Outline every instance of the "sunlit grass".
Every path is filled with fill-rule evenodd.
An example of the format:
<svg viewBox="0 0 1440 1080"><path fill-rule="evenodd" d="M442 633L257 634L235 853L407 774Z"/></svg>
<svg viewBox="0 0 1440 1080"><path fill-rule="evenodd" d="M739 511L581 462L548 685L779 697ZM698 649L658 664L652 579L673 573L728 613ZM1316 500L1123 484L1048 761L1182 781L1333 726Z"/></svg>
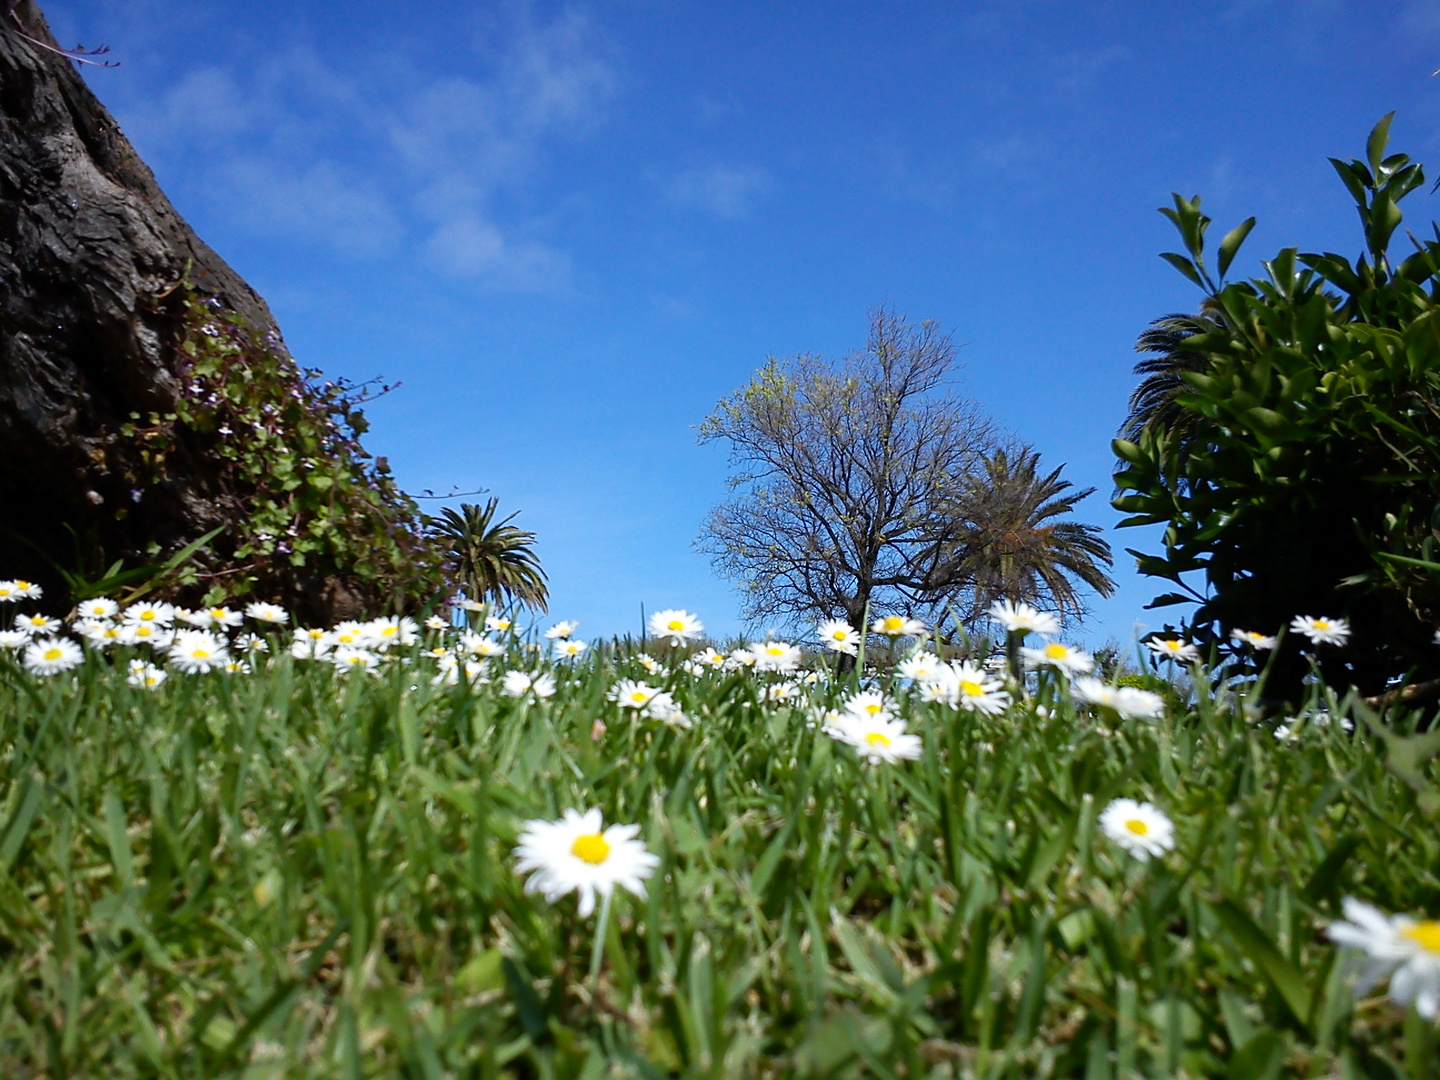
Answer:
<svg viewBox="0 0 1440 1080"><path fill-rule="evenodd" d="M488 685L432 685L433 660L389 663L378 676L288 658L279 641L253 675L173 675L156 690L126 684L124 663L90 656L80 670L39 679L0 659L0 1075L329 1077L872 1076L1420 1076L1434 1066L1432 1029L1376 991L1355 1004L1343 961L1322 933L1349 894L1393 912L1440 913L1440 840L1414 789L1391 774L1373 738L1306 714L1283 739L1208 692L1154 722L1076 706L1051 674L998 717L964 712L885 686L925 748L920 760L869 766L816 720L855 688L827 678L796 704L762 704L759 688L784 676L681 673L677 655L652 647L666 671L646 674L618 643L553 668L519 647L491 663ZM608 921L522 891L512 851L526 821L594 807L610 822L634 822L659 862L644 899L617 891ZM1154 803L1176 824L1176 850L1147 862L1131 857L1097 828L1099 813L1118 796ZM606 694L621 676L664 686L694 725L688 731L621 710ZM553 669L558 692L541 703L500 694L503 669ZM606 927L598 980L590 979L595 931Z"/></svg>

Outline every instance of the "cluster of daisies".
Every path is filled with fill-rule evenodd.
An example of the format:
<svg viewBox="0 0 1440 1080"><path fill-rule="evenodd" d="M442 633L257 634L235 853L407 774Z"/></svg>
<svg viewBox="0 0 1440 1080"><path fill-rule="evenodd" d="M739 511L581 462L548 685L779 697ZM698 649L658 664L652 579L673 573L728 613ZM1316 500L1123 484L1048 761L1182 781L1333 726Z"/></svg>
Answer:
<svg viewBox="0 0 1440 1080"><path fill-rule="evenodd" d="M221 607L191 610L164 603L133 603L122 608L113 599L97 598L80 603L66 623L44 614L19 614L8 629L0 630L0 649L19 653L22 665L31 674L44 677L71 670L85 662L82 644L103 653L119 645L146 649L149 660L137 658L130 661L129 681L136 686L157 687L166 679L166 670L155 661L165 659L167 666L189 674L213 671L249 671L245 656L269 649L265 638L255 631L235 633L248 619L262 628L273 628L289 620L284 610L270 603L251 603L243 612ZM40 598L42 591L38 585L21 580L0 581L0 603Z"/></svg>

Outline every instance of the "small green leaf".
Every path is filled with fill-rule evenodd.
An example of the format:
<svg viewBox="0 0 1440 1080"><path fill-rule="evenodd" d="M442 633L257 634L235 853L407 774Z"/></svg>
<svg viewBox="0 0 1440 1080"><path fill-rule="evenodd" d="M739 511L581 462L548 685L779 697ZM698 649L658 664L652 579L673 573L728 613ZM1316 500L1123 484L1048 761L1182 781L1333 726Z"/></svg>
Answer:
<svg viewBox="0 0 1440 1080"><path fill-rule="evenodd" d="M1222 240L1218 252L1218 267L1220 278L1224 278L1235 255L1256 224L1256 218L1252 216L1248 218L1229 232Z"/></svg>

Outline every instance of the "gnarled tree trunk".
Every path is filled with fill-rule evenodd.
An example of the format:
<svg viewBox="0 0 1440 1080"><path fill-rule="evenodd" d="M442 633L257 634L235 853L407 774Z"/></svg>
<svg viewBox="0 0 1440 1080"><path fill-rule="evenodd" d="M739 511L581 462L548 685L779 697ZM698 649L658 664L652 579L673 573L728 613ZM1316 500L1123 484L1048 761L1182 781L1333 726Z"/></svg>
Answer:
<svg viewBox="0 0 1440 1080"><path fill-rule="evenodd" d="M74 561L77 541L83 554L139 562L153 543L171 552L235 514L212 493L215 464L197 453L160 486L139 485L138 447L120 432L133 413L167 412L185 390L176 376L175 351L187 297L186 282L223 308L235 311L283 352L278 328L265 302L180 217L105 107L97 100L70 61L27 40L8 18L0 18L0 577L21 576L58 586L45 554L64 565ZM15 11L30 36L54 44L43 15L30 0L21 0Z"/></svg>

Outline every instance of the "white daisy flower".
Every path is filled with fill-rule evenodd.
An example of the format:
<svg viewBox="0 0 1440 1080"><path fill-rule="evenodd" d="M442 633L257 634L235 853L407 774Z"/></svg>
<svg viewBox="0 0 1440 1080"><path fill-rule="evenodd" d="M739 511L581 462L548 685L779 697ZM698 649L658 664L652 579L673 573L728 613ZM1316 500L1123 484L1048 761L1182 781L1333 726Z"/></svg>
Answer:
<svg viewBox="0 0 1440 1080"><path fill-rule="evenodd" d="M612 687L607 696L622 708L641 710L661 691L657 688L635 680L624 679L618 682Z"/></svg>
<svg viewBox="0 0 1440 1080"><path fill-rule="evenodd" d="M444 631L449 625L446 620L437 615L431 615L425 619L422 625L428 630L434 632Z"/></svg>
<svg viewBox="0 0 1440 1080"><path fill-rule="evenodd" d="M1254 631L1248 631L1236 628L1230 631L1230 639L1239 644L1246 645L1258 651L1275 649L1277 643L1277 637L1264 635Z"/></svg>
<svg viewBox="0 0 1440 1080"><path fill-rule="evenodd" d="M816 634L828 650L853 656L858 650L859 635L852 625L842 619L832 619L821 623L817 629Z"/></svg>
<svg viewBox="0 0 1440 1080"><path fill-rule="evenodd" d="M175 607L166 603L136 603L125 608L122 614L122 622L128 626L147 625L158 627L167 627L175 620Z"/></svg>
<svg viewBox="0 0 1440 1080"><path fill-rule="evenodd" d="M96 620L111 620L118 614L118 604L110 598L99 597L84 601L77 605L76 614L78 618Z"/></svg>
<svg viewBox="0 0 1440 1080"><path fill-rule="evenodd" d="M250 664L243 660L231 659L226 661L220 670L228 674L249 674L253 671Z"/></svg>
<svg viewBox="0 0 1440 1080"><path fill-rule="evenodd" d="M11 650L18 650L28 644L31 640L31 635L25 631L15 630L0 630L0 648Z"/></svg>
<svg viewBox="0 0 1440 1080"><path fill-rule="evenodd" d="M918 683L934 677L941 666L938 656L929 652L921 651L903 660L897 667L897 672L901 677Z"/></svg>
<svg viewBox="0 0 1440 1080"><path fill-rule="evenodd" d="M693 655L684 665L684 670L690 675L700 675L706 672L723 668L726 662L726 656L711 647Z"/></svg>
<svg viewBox="0 0 1440 1080"><path fill-rule="evenodd" d="M503 645L492 637L475 633L467 630L461 634L458 643L459 650L484 658L490 658L502 655L505 650Z"/></svg>
<svg viewBox="0 0 1440 1080"><path fill-rule="evenodd" d="M1325 617L1296 616L1290 625L1291 630L1306 637L1314 645L1327 644L1342 646L1346 644L1351 632L1348 622L1344 619Z"/></svg>
<svg viewBox="0 0 1440 1080"><path fill-rule="evenodd" d="M351 645L336 645L326 658L337 670L355 672L373 672L379 669L380 657L371 650Z"/></svg>
<svg viewBox="0 0 1440 1080"><path fill-rule="evenodd" d="M692 725L690 720L670 693L662 691L654 695L639 712L641 716L659 721L673 727L689 729Z"/></svg>
<svg viewBox="0 0 1440 1080"><path fill-rule="evenodd" d="M104 650L121 643L123 639L123 628L117 624L108 620L96 619L85 619L76 624L75 631L92 647Z"/></svg>
<svg viewBox="0 0 1440 1080"><path fill-rule="evenodd" d="M156 649L164 649L169 647L175 637L175 633L166 626L147 621L122 624L120 631L120 644L131 645L147 645Z"/></svg>
<svg viewBox="0 0 1440 1080"><path fill-rule="evenodd" d="M799 667L803 655L800 647L781 641L767 641L750 644L749 650L755 657L753 666L757 671L782 673L794 671Z"/></svg>
<svg viewBox="0 0 1440 1080"><path fill-rule="evenodd" d="M1150 638L1144 644L1158 657L1184 663L1198 663L1200 659L1200 652L1196 646L1175 638Z"/></svg>
<svg viewBox="0 0 1440 1080"><path fill-rule="evenodd" d="M726 658L725 669L731 671L747 668L754 668L756 661L756 655L747 647L742 647L731 651Z"/></svg>
<svg viewBox="0 0 1440 1080"><path fill-rule="evenodd" d="M502 692L507 696L519 698L530 696L540 701L553 696L557 690L554 676L546 672L535 675L522 671L512 670L505 673L502 682Z"/></svg>
<svg viewBox="0 0 1440 1080"><path fill-rule="evenodd" d="M501 616L488 616L485 620L485 628L487 632L494 633L503 633L509 631L513 625L512 620L507 617Z"/></svg>
<svg viewBox="0 0 1440 1080"><path fill-rule="evenodd" d="M1057 642L1051 642L1037 648L1025 647L1020 650L1026 667L1033 670L1045 666L1052 667L1069 676L1089 672L1093 666L1093 657L1080 649Z"/></svg>
<svg viewBox="0 0 1440 1080"><path fill-rule="evenodd" d="M245 654L269 653L269 645L265 638L253 633L241 635L235 639L234 645L236 649Z"/></svg>
<svg viewBox="0 0 1440 1080"><path fill-rule="evenodd" d="M842 704L842 708L845 713L868 719L878 719L891 720L893 716L883 695L876 691L860 691L847 698Z"/></svg>
<svg viewBox="0 0 1440 1080"><path fill-rule="evenodd" d="M851 745L868 764L891 763L901 760L914 760L921 757L923 747L919 737L906 731L904 721L890 718L886 715L864 716L851 712L846 712L827 719L826 733L836 740Z"/></svg>
<svg viewBox="0 0 1440 1080"><path fill-rule="evenodd" d="M966 710L993 716L1001 714L1011 704L1011 698L1002 681L992 674L970 664L947 665L949 674L945 679L955 687L952 704Z"/></svg>
<svg viewBox="0 0 1440 1080"><path fill-rule="evenodd" d="M790 681L783 681L762 688L759 695L760 700L770 703L780 703L796 699L801 693L800 688L796 682Z"/></svg>
<svg viewBox="0 0 1440 1080"><path fill-rule="evenodd" d="M1158 719L1164 714L1165 701L1159 694L1136 687L1125 686L1117 689L1113 706L1123 719Z"/></svg>
<svg viewBox="0 0 1440 1080"><path fill-rule="evenodd" d="M546 631L544 636L550 640L562 640L569 639L578 628L578 621L570 620L564 620L556 623Z"/></svg>
<svg viewBox="0 0 1440 1080"><path fill-rule="evenodd" d="M22 659L23 667L32 674L44 677L73 669L83 663L84 655L79 645L72 640L53 637L34 641L25 648Z"/></svg>
<svg viewBox="0 0 1440 1080"><path fill-rule="evenodd" d="M222 668L231 659L224 643L208 630L188 630L176 634L168 649L168 656L172 665L183 672L193 674L203 673Z"/></svg>
<svg viewBox="0 0 1440 1080"><path fill-rule="evenodd" d="M1341 903L1346 920L1331 923L1325 932L1336 944L1364 952L1368 960L1356 990L1362 994L1388 976L1390 980L1389 994L1393 1002L1403 1007L1413 1003L1420 1017L1433 1021L1440 1012L1440 921L1414 919L1404 915L1387 915L1375 907L1347 896Z"/></svg>
<svg viewBox="0 0 1440 1080"><path fill-rule="evenodd" d="M552 904L571 891L579 894L579 915L587 918L595 909L596 896L609 897L617 885L640 897L645 897L645 881L660 863L659 857L649 852L638 837L639 825L614 825L604 829L600 809L591 809L582 814L566 808L560 821L527 820L515 851L518 873L531 875L524 886L526 892L540 893Z"/></svg>
<svg viewBox="0 0 1440 1080"><path fill-rule="evenodd" d="M660 673L663 669L661 663L646 653L642 652L635 656L635 660L645 672L652 675Z"/></svg>
<svg viewBox="0 0 1440 1080"><path fill-rule="evenodd" d="M464 660L463 665L458 657L453 654L442 654L437 663L437 673L432 679L432 685L457 685L462 674L468 683L475 684L484 683L485 662L471 658Z"/></svg>
<svg viewBox="0 0 1440 1080"><path fill-rule="evenodd" d="M704 634L704 625L697 617L686 611L678 609L668 609L653 613L648 620L648 629L651 637L668 639L671 646L677 646L685 642L696 640Z"/></svg>
<svg viewBox="0 0 1440 1080"><path fill-rule="evenodd" d="M1119 798L1110 803L1099 817L1098 822L1103 832L1131 855L1142 860L1165 854L1174 848L1174 826L1166 815L1150 803L1143 803L1127 798Z"/></svg>
<svg viewBox="0 0 1440 1080"><path fill-rule="evenodd" d="M324 640L333 648L344 647L367 649L365 625L357 621L349 620L340 623L328 632Z"/></svg>
<svg viewBox="0 0 1440 1080"><path fill-rule="evenodd" d="M243 614L222 606L218 606L191 612L177 609L175 613L176 618L198 628L208 628L213 627L230 628L240 625L243 621Z"/></svg>
<svg viewBox="0 0 1440 1080"><path fill-rule="evenodd" d="M1047 636L1058 634L1060 629L1060 623L1056 614L1041 612L1027 603L1006 600L994 602L988 612L990 617L1000 623L1008 633L1028 634L1032 632Z"/></svg>
<svg viewBox="0 0 1440 1080"><path fill-rule="evenodd" d="M275 604L264 602L252 602L245 608L245 615L257 621L277 625L283 625L289 622L289 615L284 609Z"/></svg>
<svg viewBox="0 0 1440 1080"><path fill-rule="evenodd" d="M555 656L560 659L569 660L576 660L588 649L588 644L582 640L570 638L564 638L554 640L553 651Z"/></svg>
<svg viewBox="0 0 1440 1080"><path fill-rule="evenodd" d="M130 666L127 683L132 686L148 689L157 689L169 676L165 670L153 664L135 660Z"/></svg>
<svg viewBox="0 0 1440 1080"><path fill-rule="evenodd" d="M52 634L60 629L61 625L59 620L40 614L30 614L28 615L18 615L14 621L13 628L26 633L32 636Z"/></svg>
<svg viewBox="0 0 1440 1080"><path fill-rule="evenodd" d="M408 616L379 617L362 625L362 643L376 649L385 650L393 646L410 646L417 640L419 629L418 624Z"/></svg>
<svg viewBox="0 0 1440 1080"><path fill-rule="evenodd" d="M39 599L42 595L41 586L22 579L0 580L0 602L16 602L23 599Z"/></svg>
<svg viewBox="0 0 1440 1080"><path fill-rule="evenodd" d="M871 626L872 632L894 638L909 636L923 636L927 630L926 625L919 620L898 615L889 615L878 618Z"/></svg>

